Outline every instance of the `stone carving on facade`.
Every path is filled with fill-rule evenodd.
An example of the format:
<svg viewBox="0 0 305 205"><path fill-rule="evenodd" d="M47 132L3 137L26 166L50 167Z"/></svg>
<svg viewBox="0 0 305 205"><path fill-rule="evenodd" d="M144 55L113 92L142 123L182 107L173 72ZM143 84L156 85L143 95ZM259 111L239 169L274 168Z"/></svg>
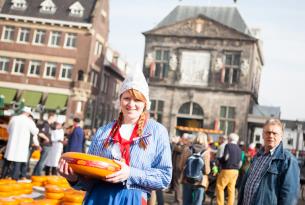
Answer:
<svg viewBox="0 0 305 205"><path fill-rule="evenodd" d="M145 64L144 62L146 68L149 68L152 63L154 63L155 59L154 58L154 53L152 52L148 52L146 56L145 61L144 60Z"/></svg>
<svg viewBox="0 0 305 205"><path fill-rule="evenodd" d="M170 56L169 65L171 70L175 71L177 67L177 56L173 53L171 53Z"/></svg>
<svg viewBox="0 0 305 205"><path fill-rule="evenodd" d="M195 22L195 32L197 33L201 33L203 29L204 21L204 20L199 18L199 20L198 18Z"/></svg>
<svg viewBox="0 0 305 205"><path fill-rule="evenodd" d="M221 70L224 66L223 59L220 57L216 59L215 67L215 71L217 72Z"/></svg>
<svg viewBox="0 0 305 205"><path fill-rule="evenodd" d="M249 64L248 59L242 59L241 62L241 72L243 76L244 74L244 76L248 74L249 68Z"/></svg>
<svg viewBox="0 0 305 205"><path fill-rule="evenodd" d="M151 76L152 78L155 74L155 68L156 66L154 53L152 52L148 52L150 53L147 53L144 63L145 68L148 70L150 78Z"/></svg>

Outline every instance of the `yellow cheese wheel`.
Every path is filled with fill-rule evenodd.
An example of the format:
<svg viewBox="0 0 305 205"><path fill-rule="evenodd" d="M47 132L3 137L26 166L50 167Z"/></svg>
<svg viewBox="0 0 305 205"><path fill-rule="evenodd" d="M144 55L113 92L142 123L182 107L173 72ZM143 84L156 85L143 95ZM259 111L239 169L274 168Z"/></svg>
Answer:
<svg viewBox="0 0 305 205"><path fill-rule="evenodd" d="M9 198L4 198L0 199L0 204L3 205L18 205L19 203L17 200Z"/></svg>
<svg viewBox="0 0 305 205"><path fill-rule="evenodd" d="M64 193L58 193L46 192L45 194L45 198L48 199L54 199L58 200L63 198L64 197Z"/></svg>
<svg viewBox="0 0 305 205"><path fill-rule="evenodd" d="M120 165L118 164L113 160L106 158L82 153L72 152L67 152L62 155L62 158L66 160L71 167L72 167L73 171L79 174L85 175L98 178L103 178L108 175L118 171L121 169Z"/></svg>
<svg viewBox="0 0 305 205"><path fill-rule="evenodd" d="M67 202L80 203L83 201L84 197L84 195L81 195L77 193L72 193L74 194L65 194L63 198L62 199L63 202Z"/></svg>

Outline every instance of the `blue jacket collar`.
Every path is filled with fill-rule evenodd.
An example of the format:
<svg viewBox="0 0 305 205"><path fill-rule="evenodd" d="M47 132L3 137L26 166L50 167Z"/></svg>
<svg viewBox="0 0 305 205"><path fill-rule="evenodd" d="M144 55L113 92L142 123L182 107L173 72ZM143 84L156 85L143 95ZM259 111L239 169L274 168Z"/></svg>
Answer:
<svg viewBox="0 0 305 205"><path fill-rule="evenodd" d="M283 142L280 142L280 143L275 150L272 156L272 159L278 159L282 160L286 157L284 157L284 153ZM264 149L261 149L258 154L258 156L264 155Z"/></svg>

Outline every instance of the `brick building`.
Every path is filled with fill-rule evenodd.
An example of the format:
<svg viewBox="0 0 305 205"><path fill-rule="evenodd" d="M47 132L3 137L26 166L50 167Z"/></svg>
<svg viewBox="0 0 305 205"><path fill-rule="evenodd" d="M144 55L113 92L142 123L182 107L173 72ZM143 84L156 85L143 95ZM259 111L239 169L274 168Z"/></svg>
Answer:
<svg viewBox="0 0 305 205"><path fill-rule="evenodd" d="M44 107L44 112L53 111L71 118L75 116L86 118L88 123L93 123L92 120L96 120L96 106L101 84L101 78L109 31L109 0L0 0L0 94L4 96L6 107L10 109L14 102L23 101L25 105L30 106L41 112ZM90 106L89 112L86 112Z"/></svg>
<svg viewBox="0 0 305 205"><path fill-rule="evenodd" d="M247 118L254 105L258 103L258 92L263 62L263 58L259 39L250 30L235 7L208 7L178 6L172 11L154 28L144 33L145 38L144 71L149 83L151 101L152 99L151 115L163 123L169 130L171 136L182 133L181 127L219 129L225 133L236 132L243 138L247 136Z"/></svg>

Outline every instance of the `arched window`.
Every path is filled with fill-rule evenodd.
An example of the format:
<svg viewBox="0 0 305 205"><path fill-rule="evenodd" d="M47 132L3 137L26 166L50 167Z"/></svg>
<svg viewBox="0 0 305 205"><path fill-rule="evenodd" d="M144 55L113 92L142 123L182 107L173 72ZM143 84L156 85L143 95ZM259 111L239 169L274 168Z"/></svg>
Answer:
<svg viewBox="0 0 305 205"><path fill-rule="evenodd" d="M197 115L203 116L204 114L203 110L199 104L192 102L186 102L188 103L184 103L180 108L178 112L180 114L192 115L196 115L199 116Z"/></svg>

